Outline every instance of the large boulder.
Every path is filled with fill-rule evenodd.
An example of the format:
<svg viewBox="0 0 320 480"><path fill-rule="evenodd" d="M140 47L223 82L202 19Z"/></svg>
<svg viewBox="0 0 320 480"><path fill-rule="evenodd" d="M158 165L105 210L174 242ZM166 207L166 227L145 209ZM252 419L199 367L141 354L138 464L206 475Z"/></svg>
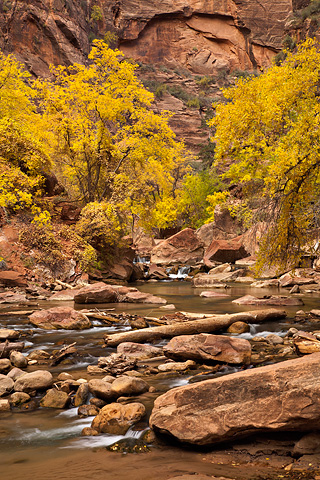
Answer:
<svg viewBox="0 0 320 480"><path fill-rule="evenodd" d="M108 285L103 282L100 282L84 287L78 291L74 297L74 301L76 304L99 303L112 303L117 302L118 296L116 290L112 286Z"/></svg>
<svg viewBox="0 0 320 480"><path fill-rule="evenodd" d="M53 379L52 375L49 371L43 370L37 370L30 373L26 373L18 377L14 384L14 389L17 393L19 391L27 393L37 390L44 390L50 388L53 384Z"/></svg>
<svg viewBox="0 0 320 480"><path fill-rule="evenodd" d="M253 369L173 389L156 399L150 420L151 427L157 431L168 434L182 442L199 445L210 445L231 440L261 432L316 430L320 428L320 352L297 359Z"/></svg>
<svg viewBox="0 0 320 480"><path fill-rule="evenodd" d="M132 403L125 405L118 403L112 403L102 408L97 416L93 419L91 427L101 433L107 433L115 435L124 435L131 426L139 421L145 414L145 408L143 404L139 403Z"/></svg>
<svg viewBox="0 0 320 480"><path fill-rule="evenodd" d="M85 314L79 312L69 307L55 307L47 310L42 310L34 312L33 314L29 316L29 321L34 325L38 327L42 328L46 330L57 329L63 329L70 330L74 329L79 330L85 329L91 327L91 323Z"/></svg>
<svg viewBox="0 0 320 480"><path fill-rule="evenodd" d="M151 256L151 262L160 265L166 265L175 263L178 264L194 264L202 260L204 251L203 245L196 235L194 230L190 228L187 228L160 242L157 246L153 248Z"/></svg>
<svg viewBox="0 0 320 480"><path fill-rule="evenodd" d="M251 359L251 345L247 340L243 339L220 335L215 335L202 333L195 335L183 335L172 338L164 348L165 355L176 360L194 360L198 362L223 362L233 364L249 364Z"/></svg>
<svg viewBox="0 0 320 480"><path fill-rule="evenodd" d="M237 237L229 240L213 240L208 248L205 252L204 257L204 262L206 266L211 267L215 265L215 262L232 263L236 261L249 256L249 255L243 244L242 239L242 235Z"/></svg>

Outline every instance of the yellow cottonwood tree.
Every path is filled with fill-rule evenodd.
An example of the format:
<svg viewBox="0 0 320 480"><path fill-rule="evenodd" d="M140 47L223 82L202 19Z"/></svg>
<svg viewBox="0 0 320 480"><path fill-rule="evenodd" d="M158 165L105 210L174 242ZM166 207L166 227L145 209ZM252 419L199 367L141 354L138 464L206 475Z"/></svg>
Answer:
<svg viewBox="0 0 320 480"><path fill-rule="evenodd" d="M75 64L68 68L64 67L51 68L55 80L39 82L38 87L42 102L43 113L52 136L50 146L52 155L56 164L56 170L71 195L82 200L84 204L104 201L116 205L125 203L129 210L147 219L148 215L142 206L151 207L163 196L173 196L177 178L182 175L184 161L183 154L183 145L175 140L174 135L167 123L168 114L156 115L150 108L154 96L144 88L135 75L135 65L125 59L120 51L111 49L102 41L95 41L90 56L88 66Z"/></svg>
<svg viewBox="0 0 320 480"><path fill-rule="evenodd" d="M286 60L279 66L275 65L258 77L240 80L236 86L224 92L229 103L217 106L215 117L210 123L216 127L215 141L217 163L225 168L225 177L242 184L246 202L263 214L260 218L268 220L270 227L262 249L261 262L268 263L296 264L306 244L312 240L315 228L319 226L320 200L320 107L319 100L320 54L319 45L313 40L309 39L300 45L295 53L288 53Z"/></svg>
<svg viewBox="0 0 320 480"><path fill-rule="evenodd" d="M31 206L33 202L33 195L39 193L43 178L40 174L49 168L50 163L39 136L41 117L37 114L33 99L36 92L28 83L31 75L10 55L5 57L0 50L0 171L0 206L15 210Z"/></svg>

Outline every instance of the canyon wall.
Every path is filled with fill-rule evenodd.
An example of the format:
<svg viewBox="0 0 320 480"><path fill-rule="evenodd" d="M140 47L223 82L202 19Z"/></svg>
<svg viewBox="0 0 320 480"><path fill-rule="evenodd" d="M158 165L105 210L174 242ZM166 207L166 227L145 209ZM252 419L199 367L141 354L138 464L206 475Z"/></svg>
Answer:
<svg viewBox="0 0 320 480"><path fill-rule="evenodd" d="M90 48L90 41L95 37L103 36L107 31L112 31L118 36L121 48L126 54L145 63L160 64L171 66L182 66L198 74L215 74L221 70L227 71L235 69L252 69L270 64L271 57L281 49L285 23L293 8L291 0L95 0L0 0L0 47L5 53L14 52L17 57L26 64L31 72L36 75L48 74L48 64L68 64L74 62L83 62Z"/></svg>

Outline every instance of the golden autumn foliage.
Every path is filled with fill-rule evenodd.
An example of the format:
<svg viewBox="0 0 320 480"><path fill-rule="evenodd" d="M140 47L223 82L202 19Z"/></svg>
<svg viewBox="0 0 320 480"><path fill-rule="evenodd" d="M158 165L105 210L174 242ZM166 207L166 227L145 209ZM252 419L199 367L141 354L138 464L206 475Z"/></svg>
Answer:
<svg viewBox="0 0 320 480"><path fill-rule="evenodd" d="M42 119L37 113L33 100L35 92L28 83L30 76L12 56L5 57L0 51L0 164L1 168L0 179L0 206L13 210L17 210L32 206L33 196L40 193L43 179L41 174L49 168L50 162L39 136L39 123Z"/></svg>
<svg viewBox="0 0 320 480"><path fill-rule="evenodd" d="M54 80L38 82L38 92L42 99L41 108L47 125L50 153L56 165L56 173L64 184L70 195L86 204L93 202L105 202L117 208L125 206L129 215L136 214L147 225L154 207L165 198L169 201L174 197L177 180L183 175L184 167L183 145L175 140L175 136L167 122L169 113L157 115L150 108L154 96L145 89L135 76L135 65L125 59L120 51L111 49L102 41L95 41L89 57L90 62L89 66L75 64L68 68L60 66L52 69ZM164 211L159 221L164 224L167 220Z"/></svg>
<svg viewBox="0 0 320 480"><path fill-rule="evenodd" d="M253 212L259 212L261 219L269 222L270 227L261 252L261 263L295 265L303 250L312 239L319 222L320 166L320 109L319 98L320 54L319 45L314 41L309 39L300 45L295 53L288 53L286 60L279 66L275 65L258 77L240 80L236 86L224 92L229 102L216 108L216 117L210 122L215 128L216 156L219 166L224 165L226 178L242 184L245 201L251 208Z"/></svg>

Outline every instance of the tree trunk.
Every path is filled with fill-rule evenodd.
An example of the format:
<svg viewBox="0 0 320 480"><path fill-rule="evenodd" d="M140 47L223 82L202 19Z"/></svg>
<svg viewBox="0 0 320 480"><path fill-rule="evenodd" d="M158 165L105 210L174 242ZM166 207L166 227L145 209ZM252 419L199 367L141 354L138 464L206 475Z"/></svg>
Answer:
<svg viewBox="0 0 320 480"><path fill-rule="evenodd" d="M265 321L282 319L286 317L286 311L275 309L265 309L267 310L253 311L240 313L220 315L215 315L208 318L189 321L177 324L146 328L125 332L107 335L103 338L108 346L114 347L123 342L134 342L141 343L162 338L169 338L180 335L203 333L208 333L228 328L233 323L237 321L241 321L249 323L261 323Z"/></svg>

